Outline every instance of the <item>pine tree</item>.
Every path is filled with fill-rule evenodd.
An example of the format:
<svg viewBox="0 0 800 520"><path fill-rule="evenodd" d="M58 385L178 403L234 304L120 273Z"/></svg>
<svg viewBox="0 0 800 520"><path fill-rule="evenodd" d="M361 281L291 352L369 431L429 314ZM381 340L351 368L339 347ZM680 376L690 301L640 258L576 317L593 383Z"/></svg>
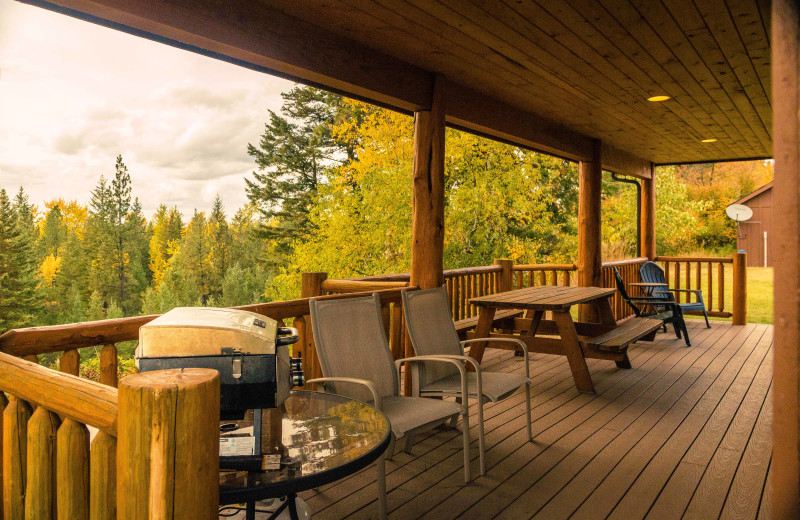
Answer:
<svg viewBox="0 0 800 520"><path fill-rule="evenodd" d="M90 269L90 289L100 292L106 309L113 299L126 315L138 310L140 294L146 284L146 261L141 253L147 241L145 227L140 205L131 199L131 178L120 154L116 159L115 176L109 184L102 175L97 186L92 192L87 237L88 247L92 254Z"/></svg>
<svg viewBox="0 0 800 520"><path fill-rule="evenodd" d="M291 251L292 241L305 236L315 228L308 216L325 167L352 157L355 144L337 137L332 131L332 124L346 117L357 117L356 113L342 111L342 98L338 95L309 87L297 87L282 95L284 102L281 109L282 116L269 110L270 117L258 147L248 144L248 154L254 158L259 170L253 173L254 180L246 179L248 199L257 207L264 220L259 230L263 237L277 241L279 252L286 254Z"/></svg>
<svg viewBox="0 0 800 520"><path fill-rule="evenodd" d="M12 206L5 190L0 188L0 332L10 329L31 325L40 308L36 288L34 248L29 236L20 230L18 217Z"/></svg>
<svg viewBox="0 0 800 520"><path fill-rule="evenodd" d="M222 283L230 264L231 236L221 200L218 194L214 201L208 223L208 232L210 244L209 263L210 275L209 292L212 296L219 297L222 292Z"/></svg>

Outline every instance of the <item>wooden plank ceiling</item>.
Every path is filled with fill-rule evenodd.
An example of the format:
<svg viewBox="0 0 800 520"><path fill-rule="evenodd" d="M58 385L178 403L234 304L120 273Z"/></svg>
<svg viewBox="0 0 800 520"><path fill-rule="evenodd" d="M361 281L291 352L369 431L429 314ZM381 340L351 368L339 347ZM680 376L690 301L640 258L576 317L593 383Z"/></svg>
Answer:
<svg viewBox="0 0 800 520"><path fill-rule="evenodd" d="M36 0L26 1L157 39L404 110L423 108L429 103L433 73L443 74L448 80L448 124L577 160L590 158L591 139L603 140L606 169L647 177L650 164L761 158L772 156L772 116L770 76L769 0L374 0L230 0L224 3L210 0L55 0L55 4ZM647 102L647 96L668 95L672 99L659 103Z"/></svg>

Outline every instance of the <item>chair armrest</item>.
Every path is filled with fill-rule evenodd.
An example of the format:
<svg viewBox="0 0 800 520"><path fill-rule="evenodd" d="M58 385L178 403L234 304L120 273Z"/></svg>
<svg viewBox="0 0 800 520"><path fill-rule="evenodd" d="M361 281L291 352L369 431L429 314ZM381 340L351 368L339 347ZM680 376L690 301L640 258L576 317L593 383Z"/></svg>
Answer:
<svg viewBox="0 0 800 520"><path fill-rule="evenodd" d="M516 344L522 351L525 365L526 377L529 377L529 353L527 345L522 340L511 338L475 338L461 341L462 346L472 343L485 342L496 342Z"/></svg>
<svg viewBox="0 0 800 520"><path fill-rule="evenodd" d="M468 411L468 392L467 377L464 362L468 362L475 366L477 386L477 392L480 400L482 397L482 384L481 369L479 364L475 359L468 356L452 355L425 355L399 359L395 361L398 379L400 378L400 368L403 363L443 362L454 365L459 370L462 388L462 407L465 412Z"/></svg>
<svg viewBox="0 0 800 520"><path fill-rule="evenodd" d="M317 383L315 384L320 384L324 387L327 382L339 382L357 384L367 387L373 396L376 410L382 411L382 398L379 394L374 384L370 381L356 378L340 377L323 377L305 381L306 384Z"/></svg>

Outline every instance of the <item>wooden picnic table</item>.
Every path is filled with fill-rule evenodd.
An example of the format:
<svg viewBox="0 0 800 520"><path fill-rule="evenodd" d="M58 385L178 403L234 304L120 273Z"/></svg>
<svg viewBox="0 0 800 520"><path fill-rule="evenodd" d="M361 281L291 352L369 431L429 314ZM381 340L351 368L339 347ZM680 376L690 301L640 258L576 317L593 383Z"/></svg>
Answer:
<svg viewBox="0 0 800 520"><path fill-rule="evenodd" d="M490 339L485 343L474 343L470 349L470 356L480 361L484 351L491 338L514 338L524 340L530 352L566 355L577 388L581 391L595 393L585 357L612 360L621 368L631 368L627 352L627 345L639 339L651 339L662 323L658 320L635 318L618 327L609 299L616 289L592 287L572 287L543 285L478 297L470 299L470 303L480 307L478 321L473 337ZM525 317L514 319L515 334L490 332L497 309L525 309ZM575 304L589 304L595 309L599 322L595 323L575 322L569 310ZM546 310L552 313L552 320L543 320Z"/></svg>

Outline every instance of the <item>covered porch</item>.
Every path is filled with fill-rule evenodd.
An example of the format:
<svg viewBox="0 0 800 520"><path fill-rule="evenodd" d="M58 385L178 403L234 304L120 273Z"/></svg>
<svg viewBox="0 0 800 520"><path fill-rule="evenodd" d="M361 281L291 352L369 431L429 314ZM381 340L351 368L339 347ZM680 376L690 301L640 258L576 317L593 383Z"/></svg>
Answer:
<svg viewBox="0 0 800 520"><path fill-rule="evenodd" d="M33 0L28 3L415 115L412 262L406 285L427 288L443 285L445 126L453 127L580 162L579 237L574 279L581 287L605 284L601 254L601 175L606 170L641 180L641 258L657 260L655 170L658 165L776 157L776 211L786 216L777 230L776 280L776 375L772 391L772 326L747 325L741 300L732 310L733 324L716 324L709 330L692 325L693 349L663 333L655 343L638 343L631 348L632 370L619 370L606 362L589 361L598 394L577 393L563 359L540 354L532 362L536 443L524 443L521 397L488 408L488 474L465 487L458 477L457 439L446 431L418 442L413 459L401 453L388 465L389 510L396 518L513 516L662 518L666 516L795 518L800 510L800 458L798 454L798 254L798 64L800 11L792 1L703 3L611 1L503 3L496 11L476 3L442 2L226 2ZM190 513L211 519L217 511L195 498L215 495L214 474L188 483L164 458L149 459L150 433L140 431L127 445L144 446L150 466L103 477L101 506L122 518L143 518L154 507L172 519ZM116 386L116 342L137 339L138 328L152 316L13 333L0 342L0 350L20 357L62 351L61 371L77 374L77 348L100 345L101 382ZM15 415L8 438L28 436L25 400L43 409L32 444L54 437L55 414L100 428L110 439L130 426L117 416L117 391L89 400L104 411L95 416L71 400L57 397L90 392L67 377L38 388L21 376L3 390L17 396L7 407ZM318 518L374 517L374 473L369 469L305 495ZM277 319L291 319L307 333L308 296L340 291L310 276L299 301L263 303L250 309ZM401 320L389 319L397 310L397 291L388 290L386 312L396 358L404 351ZM501 370L520 370L520 359L495 351L486 361ZM21 512L25 484L17 479L4 511ZM4 469L26 476L24 453L5 460ZM43 374L26 365L2 361L7 374ZM38 496L48 495L50 474L35 473ZM98 456L114 458L116 440L108 442ZM664 105L646 100L662 93L673 99Z"/></svg>

